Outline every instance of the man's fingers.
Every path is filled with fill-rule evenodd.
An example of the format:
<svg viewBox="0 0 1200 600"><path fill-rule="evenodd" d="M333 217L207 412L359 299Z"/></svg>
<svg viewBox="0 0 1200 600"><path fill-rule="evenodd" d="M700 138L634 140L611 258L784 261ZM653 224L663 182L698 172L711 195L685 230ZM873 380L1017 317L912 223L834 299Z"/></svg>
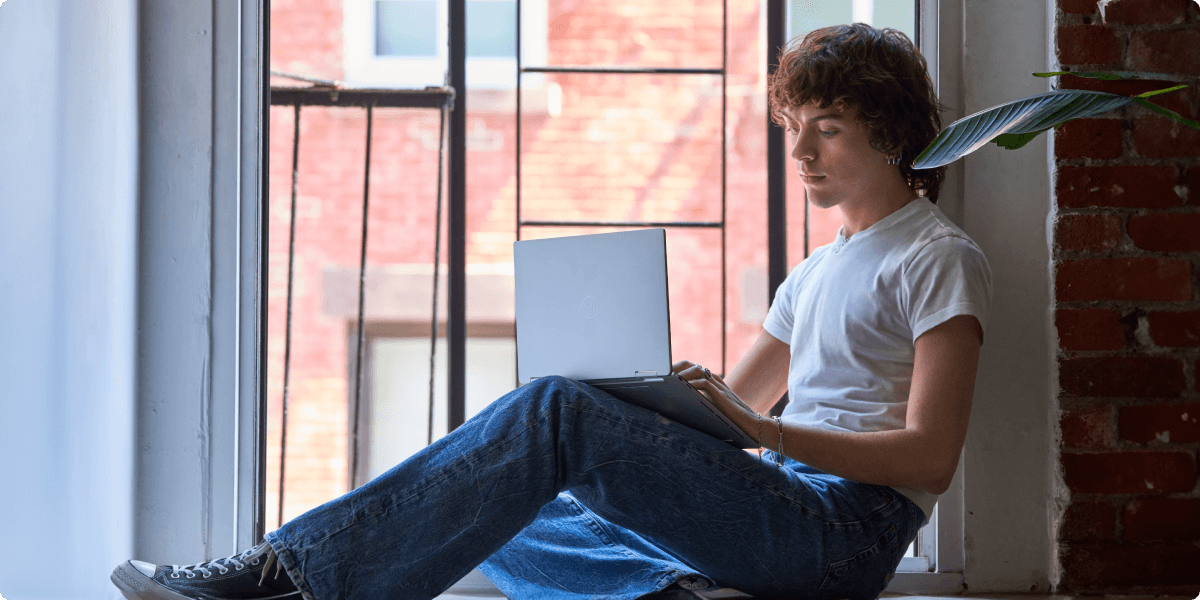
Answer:
<svg viewBox="0 0 1200 600"><path fill-rule="evenodd" d="M707 397L711 401L715 401L715 394L719 393L719 390L717 390L710 380L704 379L702 376L701 378L688 381L691 385Z"/></svg>
<svg viewBox="0 0 1200 600"><path fill-rule="evenodd" d="M704 379L704 374L703 367L699 365L685 361L688 366L680 370L674 371L689 381L696 379Z"/></svg>
<svg viewBox="0 0 1200 600"><path fill-rule="evenodd" d="M683 374L683 370L684 371L692 367L697 366L695 364L686 360L685 360L674 363L672 366L672 373L679 374Z"/></svg>

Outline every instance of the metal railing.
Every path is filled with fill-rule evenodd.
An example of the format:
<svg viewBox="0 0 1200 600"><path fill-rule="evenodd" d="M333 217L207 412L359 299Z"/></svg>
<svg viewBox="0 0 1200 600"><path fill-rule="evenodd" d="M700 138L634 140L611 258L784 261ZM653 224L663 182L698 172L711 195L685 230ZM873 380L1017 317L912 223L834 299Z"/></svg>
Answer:
<svg viewBox="0 0 1200 600"><path fill-rule="evenodd" d="M438 87L413 90L342 88L340 83L274 72L271 74L311 82L311 87L271 87L271 106L292 106L294 110L288 256L286 314L282 392L282 406L279 479L278 484L278 519L282 524L285 490L288 411L290 390L293 292L301 114L303 106L340 107L362 107L366 112L365 164L363 182L361 232L353 387L350 482L352 487L359 470L359 442L363 389L365 349L365 285L369 220L372 135L374 108L438 109L440 113L437 197L430 363L430 384L428 436L431 444L433 433L434 378L438 319L437 283L441 240L443 169L445 164L446 114L454 109L456 94L452 88Z"/></svg>
<svg viewBox="0 0 1200 600"><path fill-rule="evenodd" d="M721 68L685 67L641 67L602 65L594 66L550 65L526 66L522 65L521 0L516 0L516 65L517 69L516 90L516 178L515 192L516 218L516 239L521 240L521 227L601 227L622 228L645 227L718 229L720 233L721 306L720 337L721 374L726 375L727 344L726 253L726 179L728 36L728 0L722 0L721 49ZM720 221L593 221L527 220L522 218L521 208L522 108L522 81L524 74L604 74L627 75L704 75L719 76L721 81L720 152Z"/></svg>

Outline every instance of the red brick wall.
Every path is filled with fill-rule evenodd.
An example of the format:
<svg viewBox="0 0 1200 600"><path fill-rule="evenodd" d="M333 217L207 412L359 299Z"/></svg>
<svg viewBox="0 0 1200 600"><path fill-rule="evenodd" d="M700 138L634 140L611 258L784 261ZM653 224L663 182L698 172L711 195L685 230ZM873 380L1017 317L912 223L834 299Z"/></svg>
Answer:
<svg viewBox="0 0 1200 600"><path fill-rule="evenodd" d="M1192 594L1200 583L1200 488L1197 477L1197 453L1200 443L1200 134L1139 107L1067 124L1055 134L1057 217L1053 250L1057 325L1062 468L1071 499L1058 534L1062 575L1059 591L1074 593L1171 592ZM1116 0L1107 4L1103 19L1095 0L1058 0L1057 54L1063 70L1139 70L1173 74L1192 87L1154 100L1191 119L1200 119L1200 9L1190 0ZM1060 86L1131 94L1169 86L1162 82L1102 82L1064 76Z"/></svg>

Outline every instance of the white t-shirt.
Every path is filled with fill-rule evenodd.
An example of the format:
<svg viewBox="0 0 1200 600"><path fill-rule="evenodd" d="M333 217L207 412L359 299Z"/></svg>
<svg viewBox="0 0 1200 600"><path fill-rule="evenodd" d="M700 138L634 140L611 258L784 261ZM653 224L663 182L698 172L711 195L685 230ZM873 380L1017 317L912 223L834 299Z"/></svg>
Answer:
<svg viewBox="0 0 1200 600"><path fill-rule="evenodd" d="M767 332L790 345L789 401L782 418L786 421L836 430L877 431L904 428L915 354L915 339L930 329L958 315L974 315L986 332L992 290L990 267L978 246L928 199L918 198L847 240L840 232L835 242L819 248L793 269L779 289L763 326ZM929 516L938 496L914 489L894 488L914 501Z"/></svg>

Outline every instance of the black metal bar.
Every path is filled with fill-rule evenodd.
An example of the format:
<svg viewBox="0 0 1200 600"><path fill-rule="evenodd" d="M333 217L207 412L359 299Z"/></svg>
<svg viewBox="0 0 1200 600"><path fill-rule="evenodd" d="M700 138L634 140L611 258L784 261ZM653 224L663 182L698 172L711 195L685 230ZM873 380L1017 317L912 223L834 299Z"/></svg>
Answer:
<svg viewBox="0 0 1200 600"><path fill-rule="evenodd" d="M449 0L449 76L451 88L463 92L458 99L450 120L450 136L448 218L448 309L447 322L448 374L448 430L454 430L465 421L466 321L465 293L466 243L466 159L465 152L467 103L466 98L466 0Z"/></svg>
<svg viewBox="0 0 1200 600"><path fill-rule="evenodd" d="M516 23L515 34L516 83L515 90L515 179L515 241L521 241L521 219L522 158L522 89L523 69L521 20L522 22L521 0L515 0ZM514 388L520 386L519 375L519 358L514 363L513 380Z"/></svg>
<svg viewBox="0 0 1200 600"><path fill-rule="evenodd" d="M330 80L275 70L271 70L270 75L276 77L280 77L298 81L306 82L320 87L333 88L340 88L344 86L344 82L337 80Z"/></svg>
<svg viewBox="0 0 1200 600"><path fill-rule="evenodd" d="M598 74L682 74L705 75L723 75L726 68L700 68L636 67L614 66L562 66L544 66L526 67L519 69L519 73L575 73Z"/></svg>
<svg viewBox="0 0 1200 600"><path fill-rule="evenodd" d="M367 259L367 246L369 203L369 190L373 112L373 106L367 105L365 164L363 191L363 208L357 316L357 334L355 367L354 400L352 432L352 461L350 475L352 489L358 474L359 452L359 432L365 356L365 274Z"/></svg>
<svg viewBox="0 0 1200 600"><path fill-rule="evenodd" d="M776 291L786 278L788 269L787 248L786 171L786 149L783 129L767 118L767 168L768 188L767 201L768 267L768 297L773 303ZM767 0L767 74L773 74L778 66L778 55L786 43L786 0ZM786 393L780 401L772 407L770 414L779 416L786 405L787 399Z"/></svg>
<svg viewBox="0 0 1200 600"><path fill-rule="evenodd" d="M805 200L804 207L803 248L803 258L806 259L809 255L811 246L810 235L811 212L809 204Z"/></svg>
<svg viewBox="0 0 1200 600"><path fill-rule="evenodd" d="M289 222L289 244L287 282L285 339L282 402L279 482L278 499L278 524L283 525L283 516L287 438L287 425L290 385L290 357L293 309L293 294L296 220L298 172L299 140L301 109L300 104L294 104L293 149L293 160Z"/></svg>
<svg viewBox="0 0 1200 600"><path fill-rule="evenodd" d="M347 106L389 108L440 108L455 102L455 90L443 87L434 87L416 90L380 89L334 89L315 87L273 87L271 101L273 105L290 105L298 103L305 106Z"/></svg>
<svg viewBox="0 0 1200 600"><path fill-rule="evenodd" d="M258 387L255 450L258 458L255 479L257 494L254 540L261 540L266 532L266 496L267 482L266 473L268 426L266 416L268 412L267 401L268 328L269 240L269 168L270 126L269 109L271 105L270 66L270 0L259 0L258 25L258 34L261 45L259 49L262 93L260 109L264 114L261 120L262 134L259 140L260 152L259 172L261 191L258 201L259 265L259 313L257 326L258 334Z"/></svg>
<svg viewBox="0 0 1200 600"><path fill-rule="evenodd" d="M728 4L727 0L722 0L722 26L721 33L722 37L721 100L721 154L720 167L721 187L720 193L721 201L721 329L721 371L722 377L728 375L727 364L727 232L726 226L727 216L726 170L727 164L726 150L727 146L727 73Z"/></svg>
<svg viewBox="0 0 1200 600"><path fill-rule="evenodd" d="M786 149L783 129L767 118L767 173L768 271L768 296L773 302L775 291L787 276L787 265ZM777 67L778 54L786 42L786 0L767 0L767 73L772 75Z"/></svg>
<svg viewBox="0 0 1200 600"><path fill-rule="evenodd" d="M433 444L433 424L435 408L435 393L436 353L438 333L438 293L441 240L443 169L445 161L445 155L444 151L446 111L444 107L439 113L439 142L435 221L435 243L433 259L432 306L429 375L429 394L427 428L427 444Z"/></svg>
<svg viewBox="0 0 1200 600"><path fill-rule="evenodd" d="M914 0L914 33L913 42L915 47L920 51L921 49L921 42L922 6L922 2L919 0Z"/></svg>
<svg viewBox="0 0 1200 600"><path fill-rule="evenodd" d="M532 227L591 227L624 228L648 227L653 228L657 227L666 228L724 228L723 222L697 222L675 221L555 221L531 220L519 222L521 226Z"/></svg>

